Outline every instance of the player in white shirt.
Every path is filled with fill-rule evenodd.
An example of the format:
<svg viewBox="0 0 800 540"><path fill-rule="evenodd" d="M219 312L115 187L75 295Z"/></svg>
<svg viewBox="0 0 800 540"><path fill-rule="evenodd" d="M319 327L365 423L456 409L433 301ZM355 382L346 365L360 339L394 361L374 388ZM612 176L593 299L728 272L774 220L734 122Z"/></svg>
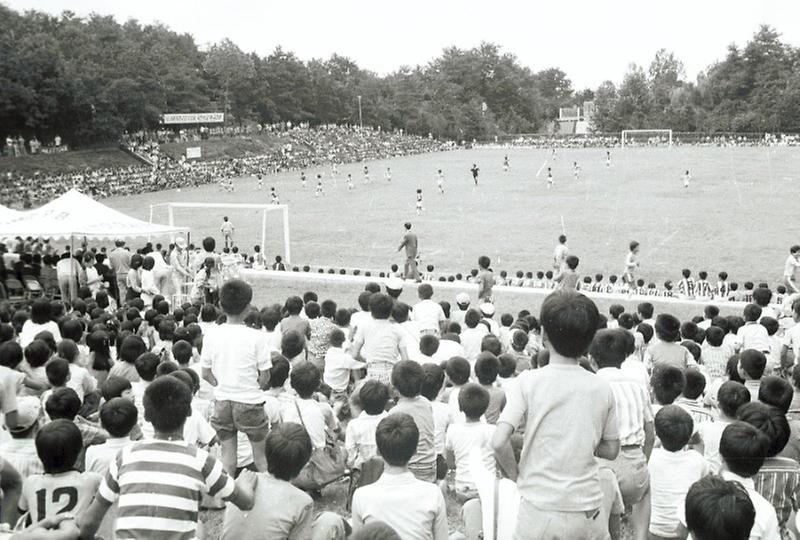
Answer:
<svg viewBox="0 0 800 540"><path fill-rule="evenodd" d="M320 195L324 196L323 186L322 182L322 178L320 174L318 174L317 177L317 182L315 190L315 197L319 197Z"/></svg>
<svg viewBox="0 0 800 540"><path fill-rule="evenodd" d="M783 275L783 283L786 287L789 294L800 292L796 279L796 273L799 266L800 268L800 245L795 245L790 248L790 254L786 260Z"/></svg>
<svg viewBox="0 0 800 540"><path fill-rule="evenodd" d="M276 192L275 187L272 187L270 192L271 204L275 205L279 205L280 201L277 193Z"/></svg>
<svg viewBox="0 0 800 540"><path fill-rule="evenodd" d="M354 184L353 179L351 174L348 174L347 176L347 180L348 190L353 190L354 188Z"/></svg>
<svg viewBox="0 0 800 540"><path fill-rule="evenodd" d="M691 178L689 170L686 170L683 177L684 188L688 190L689 186Z"/></svg>
<svg viewBox="0 0 800 540"><path fill-rule="evenodd" d="M439 191L440 194L444 194L444 186L443 188L444 181L444 177L443 173L441 169L439 169L437 173L436 181L437 183L437 187Z"/></svg>
<svg viewBox="0 0 800 540"><path fill-rule="evenodd" d="M391 182L392 178L392 173L390 167L387 167L385 174L385 179L386 177L387 182Z"/></svg>
<svg viewBox="0 0 800 540"><path fill-rule="evenodd" d="M573 169L574 179L577 181L581 180L580 179L580 168L576 160L574 163L573 161Z"/></svg>
<svg viewBox="0 0 800 540"><path fill-rule="evenodd" d="M369 173L368 166L364 166L363 172L364 178L364 184L368 184L370 182L370 178Z"/></svg>
<svg viewBox="0 0 800 540"><path fill-rule="evenodd" d="M262 190L263 188L263 175L259 172L257 175L257 188L258 190Z"/></svg>
<svg viewBox="0 0 800 540"><path fill-rule="evenodd" d="M416 192L416 215L420 215L423 210L422 191L421 189L417 189Z"/></svg>
<svg viewBox="0 0 800 540"><path fill-rule="evenodd" d="M632 289L636 281L635 278L635 271L639 268L640 264L638 260L638 256L640 249L638 241L631 241L629 245L629 252L626 257L624 265L624 270L622 276L622 282Z"/></svg>
<svg viewBox="0 0 800 540"><path fill-rule="evenodd" d="M566 259L569 254L569 249L566 243L567 239L565 235L561 234L558 239L558 243L554 250L553 259L553 268L558 271L562 271L565 267L565 263Z"/></svg>
<svg viewBox="0 0 800 540"><path fill-rule="evenodd" d="M503 170L506 174L508 172L509 168L509 159L507 155L504 156L503 166Z"/></svg>
<svg viewBox="0 0 800 540"><path fill-rule="evenodd" d="M547 169L547 185L548 189L552 188L554 181L551 169L549 166Z"/></svg>
<svg viewBox="0 0 800 540"><path fill-rule="evenodd" d="M301 185L304 190L306 187L307 179L306 175L304 171L301 171L300 180L301 178Z"/></svg>

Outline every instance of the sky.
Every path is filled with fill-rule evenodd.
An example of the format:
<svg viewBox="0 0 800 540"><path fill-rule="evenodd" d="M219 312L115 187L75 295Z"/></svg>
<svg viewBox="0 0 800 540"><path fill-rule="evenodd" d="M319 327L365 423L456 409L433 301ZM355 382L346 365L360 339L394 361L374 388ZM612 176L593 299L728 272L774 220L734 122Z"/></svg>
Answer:
<svg viewBox="0 0 800 540"><path fill-rule="evenodd" d="M22 11L32 9L58 14L67 9L81 16L94 12L113 16L121 23L133 17L142 23L161 22L179 32L192 34L201 48L228 37L244 51L266 56L278 45L305 60L328 57L333 53L349 57L363 68L385 75L403 66L423 65L451 45L469 49L483 41L495 42L518 57L520 63L536 71L556 66L565 71L576 89L595 88L606 79L619 83L632 61L646 68L659 48L671 49L685 65L687 79L694 81L698 73L725 56L729 43L744 44L763 23L776 27L785 41L800 47L800 0L675 0L656 2L641 0L553 0L483 1L469 0L369 0L191 0L0 0L11 8Z"/></svg>

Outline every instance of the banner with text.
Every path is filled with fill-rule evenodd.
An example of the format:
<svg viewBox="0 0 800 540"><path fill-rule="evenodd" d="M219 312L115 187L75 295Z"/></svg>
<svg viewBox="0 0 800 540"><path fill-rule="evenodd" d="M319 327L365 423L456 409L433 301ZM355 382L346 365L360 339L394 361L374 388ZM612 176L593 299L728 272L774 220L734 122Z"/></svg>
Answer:
<svg viewBox="0 0 800 540"><path fill-rule="evenodd" d="M190 124L213 123L224 123L224 113L181 113L179 114L163 114L163 124Z"/></svg>
<svg viewBox="0 0 800 540"><path fill-rule="evenodd" d="M201 151L201 147L187 147L185 153L187 159L199 159L202 155Z"/></svg>

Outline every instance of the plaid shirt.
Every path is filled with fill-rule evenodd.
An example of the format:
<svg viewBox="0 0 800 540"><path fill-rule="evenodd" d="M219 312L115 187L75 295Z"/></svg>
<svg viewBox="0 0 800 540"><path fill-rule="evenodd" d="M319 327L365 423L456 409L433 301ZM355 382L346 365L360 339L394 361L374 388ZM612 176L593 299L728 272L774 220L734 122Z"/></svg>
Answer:
<svg viewBox="0 0 800 540"><path fill-rule="evenodd" d="M798 501L800 501L800 465L793 459L781 457L766 458L763 465L754 478L756 490L773 505L776 511L780 528L784 529L792 511L798 509Z"/></svg>

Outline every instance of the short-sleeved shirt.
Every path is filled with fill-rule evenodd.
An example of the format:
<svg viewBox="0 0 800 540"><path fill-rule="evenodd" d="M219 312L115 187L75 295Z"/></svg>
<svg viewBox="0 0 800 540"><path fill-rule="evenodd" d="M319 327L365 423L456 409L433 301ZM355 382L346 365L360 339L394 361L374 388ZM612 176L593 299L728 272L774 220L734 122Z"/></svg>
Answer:
<svg viewBox="0 0 800 540"><path fill-rule="evenodd" d="M445 320L444 312L440 305L432 300L423 300L413 306L413 317L420 331L432 331L439 332L440 328L440 323Z"/></svg>
<svg viewBox="0 0 800 540"><path fill-rule="evenodd" d="M797 269L800 265L800 261L797 260L793 255L789 255L785 263L784 272L784 277L794 280Z"/></svg>
<svg viewBox="0 0 800 540"><path fill-rule="evenodd" d="M693 362L693 358L688 349L676 343L670 343L659 341L658 343L648 346L645 352L644 359L645 366L650 370L661 364L668 365L684 370Z"/></svg>
<svg viewBox="0 0 800 540"><path fill-rule="evenodd" d="M447 430L445 448L453 453L456 462L455 483L456 489L476 489L470 468L471 455L474 450L479 453L483 465L493 476L496 472L495 454L490 442L497 426L480 422L471 422L467 423L452 423Z"/></svg>
<svg viewBox="0 0 800 540"><path fill-rule="evenodd" d="M70 513L74 515L79 515L88 508L97 490L102 478L99 474L90 472L83 473L75 470L56 474L37 474L25 478L19 501L19 508L23 511L29 511L34 523L63 513Z"/></svg>
<svg viewBox="0 0 800 540"><path fill-rule="evenodd" d="M398 325L386 320L373 320L371 324L357 328L354 341L363 344L360 354L367 363L368 377L387 382L393 365L400 359L400 346L405 346L404 333ZM382 365L383 369L375 369Z"/></svg>
<svg viewBox="0 0 800 540"><path fill-rule="evenodd" d="M214 328L204 335L201 362L203 368L210 369L217 381L217 386L213 389L216 400L227 400L250 404L259 404L264 402L263 393L258 383L259 372L268 370L272 367L271 358L271 349L267 334L243 325L223 324Z"/></svg>
<svg viewBox="0 0 800 540"><path fill-rule="evenodd" d="M648 464L650 475L651 501L651 517L649 531L656 536L673 537L677 535L679 520L678 508L683 506L689 487L708 473L708 465L702 455L694 450L680 450L676 452L670 452L662 448L654 448Z"/></svg>
<svg viewBox="0 0 800 540"><path fill-rule="evenodd" d="M242 511L232 504L228 503L223 520L221 538L225 540L269 540L281 538L292 540L301 540L310 537L314 514L313 501L309 495L285 481L280 480L267 473L259 473L255 494L254 510Z"/></svg>
<svg viewBox="0 0 800 540"><path fill-rule="evenodd" d="M362 411L359 416L353 419L347 424L345 440L345 446L350 466L358 468L361 464L377 455L377 448L375 438L376 431L378 423L389 414L384 411L377 415L370 415L366 411Z"/></svg>
<svg viewBox="0 0 800 540"><path fill-rule="evenodd" d="M150 538L173 539L195 538L202 495L229 497L233 494L235 487L234 481L224 470L221 463L204 451L182 441L152 440L138 442L124 448L110 465L108 473L100 485L98 495L110 504L118 500L118 515L115 526L116 538Z"/></svg>
<svg viewBox="0 0 800 540"><path fill-rule="evenodd" d="M653 415L649 395L639 382L631 378L620 369L610 368L603 368L598 371L597 375L608 381L611 386L615 400L615 405L619 431L620 444L624 446L629 445L643 445L645 437L644 428L645 423L653 422Z"/></svg>
<svg viewBox="0 0 800 540"><path fill-rule="evenodd" d="M419 437L417 449L408 464L410 470L415 473L423 470L423 475L433 473L435 476L435 464L436 460L433 412L431 404L427 399L421 396L413 398L400 397L396 406L391 409L390 414L399 413L406 413L414 419L419 432Z"/></svg>
<svg viewBox="0 0 800 540"><path fill-rule="evenodd" d="M589 511L600 508L602 496L598 475L598 464L594 454L601 440L612 441L619 439L614 397L610 384L576 364L551 364L543 368L524 372L517 377L517 384L505 387L507 402L498 423L506 423L515 428L524 422L525 430L519 470L518 487L523 498L540 509L567 512Z"/></svg>

